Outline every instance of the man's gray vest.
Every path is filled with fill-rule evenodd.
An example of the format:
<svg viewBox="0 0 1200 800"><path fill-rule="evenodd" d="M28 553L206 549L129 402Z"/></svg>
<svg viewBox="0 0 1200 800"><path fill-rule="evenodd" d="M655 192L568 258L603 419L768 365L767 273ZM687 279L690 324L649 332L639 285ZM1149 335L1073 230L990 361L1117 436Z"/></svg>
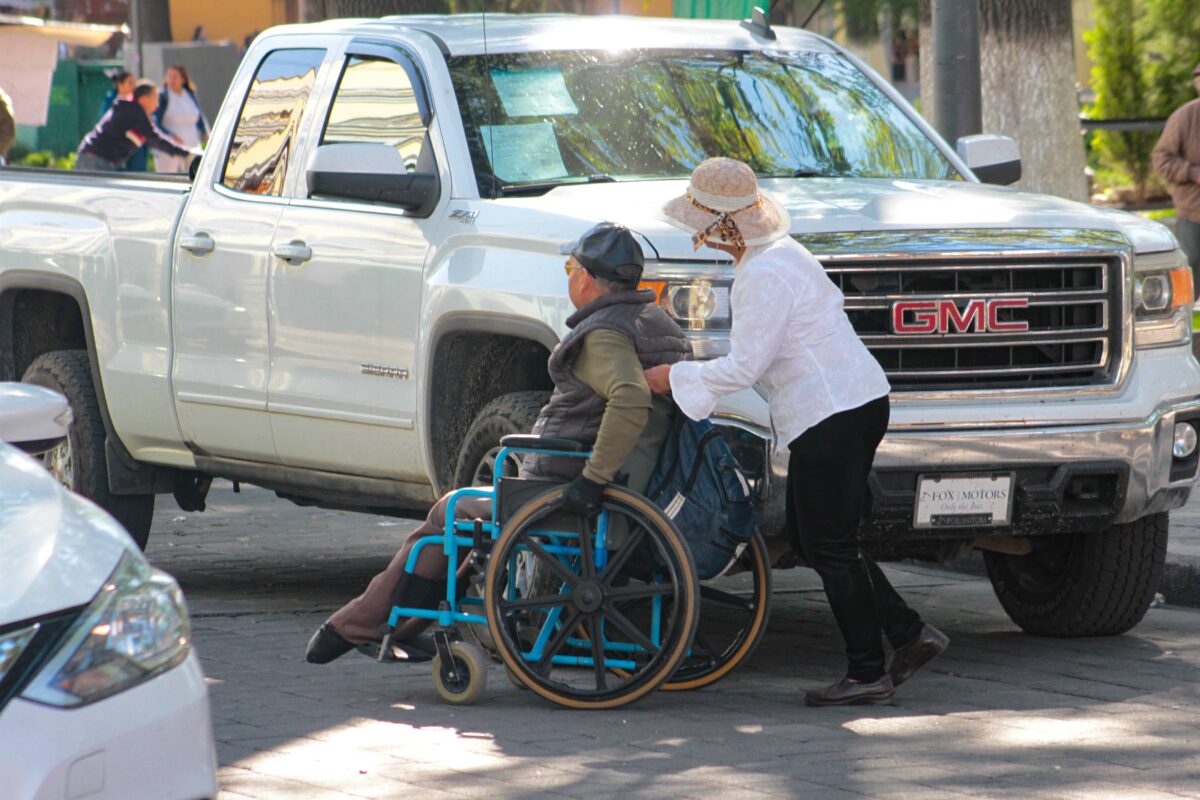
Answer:
<svg viewBox="0 0 1200 800"><path fill-rule="evenodd" d="M553 350L548 361L548 368L555 387L549 402L542 409L532 431L536 435L573 439L589 445L595 442L607 401L574 375L573 368L586 334L599 329L611 329L626 335L633 344L643 368L678 362L691 352L690 346L677 324L655 302L655 293L650 290L628 290L607 294L575 312L566 322L571 331ZM526 457L521 474L531 477L574 479L582 470L585 461L580 458L560 458L530 455Z"/></svg>

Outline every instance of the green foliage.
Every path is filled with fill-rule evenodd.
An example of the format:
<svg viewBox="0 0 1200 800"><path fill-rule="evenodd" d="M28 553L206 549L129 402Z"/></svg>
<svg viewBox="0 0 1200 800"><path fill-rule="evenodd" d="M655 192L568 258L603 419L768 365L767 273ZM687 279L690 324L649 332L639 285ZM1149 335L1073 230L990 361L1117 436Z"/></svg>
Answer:
<svg viewBox="0 0 1200 800"><path fill-rule="evenodd" d="M894 20L898 23L906 19L915 30L918 14L918 0L837 0L845 22L846 33L849 38L856 41L865 41L879 35L878 19L880 12L886 7L891 9Z"/></svg>
<svg viewBox="0 0 1200 800"><path fill-rule="evenodd" d="M1095 0L1096 27L1084 35L1094 64L1091 85L1096 94L1096 102L1088 112L1092 118L1166 117L1176 108L1193 97L1191 71L1200 52L1200 16L1195 13L1195 0ZM1134 184L1137 198L1143 198L1152 175L1151 153L1160 134L1152 132L1097 131L1092 139L1092 146L1102 166L1124 172Z"/></svg>
<svg viewBox="0 0 1200 800"><path fill-rule="evenodd" d="M76 160L76 154L72 153L62 157L56 157L53 152L45 150L25 154L19 159L14 159L11 163L16 166L70 170L74 168Z"/></svg>

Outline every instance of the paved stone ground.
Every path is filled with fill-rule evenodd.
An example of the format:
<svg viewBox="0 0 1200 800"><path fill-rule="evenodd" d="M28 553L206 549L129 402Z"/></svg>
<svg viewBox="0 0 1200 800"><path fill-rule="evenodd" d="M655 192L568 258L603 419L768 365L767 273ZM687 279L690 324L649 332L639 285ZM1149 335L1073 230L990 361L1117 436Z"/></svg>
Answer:
<svg viewBox="0 0 1200 800"><path fill-rule="evenodd" d="M1004 616L984 579L908 566L887 569L910 602L953 640L946 654L900 690L894 707L814 710L802 706L801 692L837 677L841 643L813 574L803 569L776 573L775 607L766 640L747 666L714 688L686 694L659 693L623 711L582 713L555 708L510 685L499 665L492 668L487 696L470 709L445 706L435 698L427 666L386 666L353 654L323 668L303 663L304 642L329 611L356 592L388 559L411 522L299 508L256 489L236 495L219 483L204 515L185 515L163 500L147 554L181 580L191 603L195 642L209 680L224 800L295 798L747 797L1104 798L1200 797L1200 696L1200 611L1166 606L1152 609L1141 626L1125 637L1063 641L1025 637Z"/></svg>

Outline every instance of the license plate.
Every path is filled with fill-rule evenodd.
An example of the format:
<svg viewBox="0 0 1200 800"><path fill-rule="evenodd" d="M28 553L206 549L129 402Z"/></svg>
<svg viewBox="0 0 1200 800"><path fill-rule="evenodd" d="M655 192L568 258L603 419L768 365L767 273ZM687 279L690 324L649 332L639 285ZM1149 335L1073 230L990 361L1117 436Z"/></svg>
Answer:
<svg viewBox="0 0 1200 800"><path fill-rule="evenodd" d="M970 475L918 475L914 517L914 528L981 527L1005 526L1011 523L1013 491L1013 473L990 473Z"/></svg>

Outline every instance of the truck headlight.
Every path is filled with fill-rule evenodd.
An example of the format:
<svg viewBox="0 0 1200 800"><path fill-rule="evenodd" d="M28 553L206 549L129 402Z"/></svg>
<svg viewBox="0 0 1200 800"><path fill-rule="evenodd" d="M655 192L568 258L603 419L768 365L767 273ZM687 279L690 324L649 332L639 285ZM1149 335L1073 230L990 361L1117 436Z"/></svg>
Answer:
<svg viewBox="0 0 1200 800"><path fill-rule="evenodd" d="M1135 256L1134 265L1133 300L1135 327L1134 343L1139 349L1186 344L1191 340L1193 292L1192 272L1182 251L1176 250L1172 252Z"/></svg>
<svg viewBox="0 0 1200 800"><path fill-rule="evenodd" d="M97 595L64 636L62 643L23 694L26 699L61 707L72 707L96 701L130 688L167 670L183 661L190 649L190 627L182 594L176 582L167 574L151 567L140 557L127 552Z"/></svg>
<svg viewBox="0 0 1200 800"><path fill-rule="evenodd" d="M729 281L714 280L662 279L643 281L638 288L650 289L655 292L658 304L686 331L713 330L729 330L731 326L730 297L731 286Z"/></svg>

